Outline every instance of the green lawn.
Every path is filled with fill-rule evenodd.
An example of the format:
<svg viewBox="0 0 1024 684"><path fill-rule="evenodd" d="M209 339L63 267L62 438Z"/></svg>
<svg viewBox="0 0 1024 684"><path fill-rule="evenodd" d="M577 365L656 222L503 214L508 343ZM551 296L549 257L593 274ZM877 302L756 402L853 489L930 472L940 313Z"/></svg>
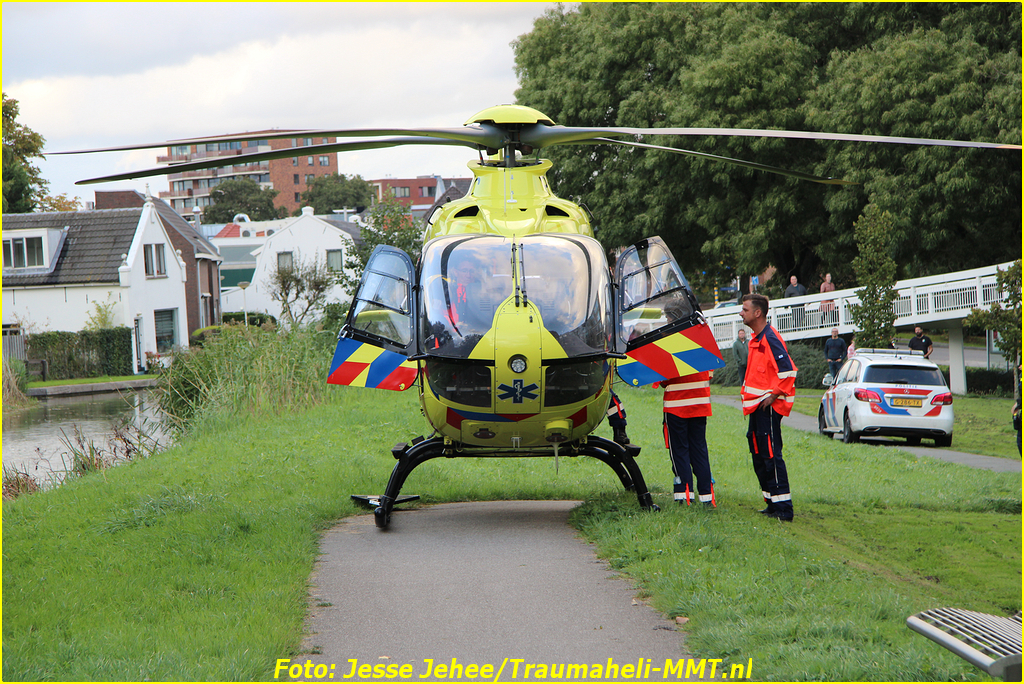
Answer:
<svg viewBox="0 0 1024 684"><path fill-rule="evenodd" d="M946 605L1004 614L1019 610L1021 594L1020 474L994 473L784 429L797 517L791 525L763 519L739 410L716 405L708 430L719 509L676 507L671 501L671 472L661 436L660 392L621 388L629 413L631 438L643 447L639 462L663 512L643 513L606 465L592 459L561 458L557 474L552 459L436 459L413 472L405 488L429 502L541 498L586 500L573 521L612 565L635 579L653 606L671 616L686 615L687 647L698 656L755 665L755 680L922 681L980 679L976 669L904 627L907 614ZM270 680L276 658L297 656L306 613L308 579L318 553L318 532L358 510L347 495L382 490L392 467L391 445L427 431L414 394L337 387L327 404L301 410L243 413L205 422L203 432L154 457L81 478L58 489L3 503L3 678L8 681Z"/></svg>

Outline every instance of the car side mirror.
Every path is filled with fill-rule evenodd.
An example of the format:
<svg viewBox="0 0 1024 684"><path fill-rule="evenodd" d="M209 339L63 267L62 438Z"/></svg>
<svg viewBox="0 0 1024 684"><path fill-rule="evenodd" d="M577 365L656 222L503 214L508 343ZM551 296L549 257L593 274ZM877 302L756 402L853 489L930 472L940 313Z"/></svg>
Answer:
<svg viewBox="0 0 1024 684"><path fill-rule="evenodd" d="M830 373L826 373L822 379L822 385L828 387L832 385L834 381L834 376Z"/></svg>

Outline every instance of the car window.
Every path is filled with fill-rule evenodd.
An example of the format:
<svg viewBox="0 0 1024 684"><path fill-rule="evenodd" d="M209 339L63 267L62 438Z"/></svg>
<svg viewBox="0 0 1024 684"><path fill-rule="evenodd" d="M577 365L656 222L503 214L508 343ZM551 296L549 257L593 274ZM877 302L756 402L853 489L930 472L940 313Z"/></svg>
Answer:
<svg viewBox="0 0 1024 684"><path fill-rule="evenodd" d="M857 360L850 360L841 370L839 379L837 384L840 384L852 381L856 379L859 372L860 364Z"/></svg>
<svg viewBox="0 0 1024 684"><path fill-rule="evenodd" d="M934 386L946 386L943 377L938 369L919 366L877 364L869 366L866 370L864 380L866 382L881 384L900 384Z"/></svg>

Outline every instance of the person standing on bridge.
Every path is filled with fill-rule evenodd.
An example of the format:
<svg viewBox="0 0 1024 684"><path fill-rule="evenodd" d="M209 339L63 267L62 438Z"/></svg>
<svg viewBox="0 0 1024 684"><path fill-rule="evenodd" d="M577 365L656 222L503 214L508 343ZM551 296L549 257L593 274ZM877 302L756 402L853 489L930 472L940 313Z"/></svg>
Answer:
<svg viewBox="0 0 1024 684"><path fill-rule="evenodd" d="M794 515L786 465L783 459L783 445L780 420L791 413L794 400L797 369L790 356L787 347L777 332L767 321L768 299L762 295L748 294L743 296L741 315L744 324L753 331L749 346L747 371L741 393L744 414L750 416L747 436L754 470L759 482L767 506L761 513L785 521L792 521Z"/></svg>
<svg viewBox="0 0 1024 684"><path fill-rule="evenodd" d="M919 325L914 327L914 337L910 339L908 345L911 350L920 351L924 352L924 357L929 358L933 348L933 342L924 333L923 329Z"/></svg>

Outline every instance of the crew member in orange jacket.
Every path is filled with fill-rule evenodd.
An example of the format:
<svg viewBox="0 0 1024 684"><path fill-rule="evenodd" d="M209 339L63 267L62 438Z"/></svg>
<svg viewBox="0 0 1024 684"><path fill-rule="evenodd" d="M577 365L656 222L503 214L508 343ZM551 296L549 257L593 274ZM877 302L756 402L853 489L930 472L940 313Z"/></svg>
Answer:
<svg viewBox="0 0 1024 684"><path fill-rule="evenodd" d="M707 507L716 507L706 436L707 417L712 416L710 394L710 373L706 371L676 378L660 383L664 390L663 404L666 447L670 450L670 459L674 475L674 498L678 504L690 505L696 498ZM693 490L693 476L697 476L697 491Z"/></svg>
<svg viewBox="0 0 1024 684"><path fill-rule="evenodd" d="M789 415L793 405L797 370L781 337L767 321L768 299L762 295L748 294L743 296L741 316L743 323L753 331L749 345L747 370L741 392L744 414L749 416L748 441L755 473L758 478L767 507L761 513L785 521L792 521L794 515L786 466L784 461L781 428L782 417Z"/></svg>

